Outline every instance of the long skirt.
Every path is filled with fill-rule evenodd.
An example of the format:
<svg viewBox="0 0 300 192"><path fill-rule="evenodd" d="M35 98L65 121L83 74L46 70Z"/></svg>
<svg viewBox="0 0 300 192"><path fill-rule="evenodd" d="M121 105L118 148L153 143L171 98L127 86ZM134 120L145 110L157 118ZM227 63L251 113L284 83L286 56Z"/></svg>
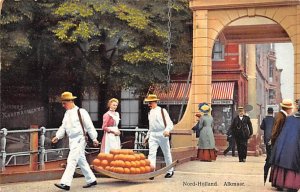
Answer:
<svg viewBox="0 0 300 192"><path fill-rule="evenodd" d="M274 165L273 165L271 169L270 177L269 180L272 184L273 187L281 188L294 189L299 190L300 188L300 173L292 170L287 169Z"/></svg>
<svg viewBox="0 0 300 192"><path fill-rule="evenodd" d="M104 135L102 139L101 150L102 153L110 153L110 150L115 149L121 149L121 145L120 138L119 136L116 136L112 133L104 132Z"/></svg>
<svg viewBox="0 0 300 192"><path fill-rule="evenodd" d="M217 153L215 149L198 149L198 151L197 158L201 160L199 161L215 161L217 156Z"/></svg>

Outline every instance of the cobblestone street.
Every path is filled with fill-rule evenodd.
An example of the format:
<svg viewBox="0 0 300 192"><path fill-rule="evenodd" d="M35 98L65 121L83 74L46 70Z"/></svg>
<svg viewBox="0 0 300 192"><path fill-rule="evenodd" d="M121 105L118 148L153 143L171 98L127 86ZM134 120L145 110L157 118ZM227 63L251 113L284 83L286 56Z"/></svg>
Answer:
<svg viewBox="0 0 300 192"><path fill-rule="evenodd" d="M110 191L117 192L157 192L155 191L166 192L170 191L174 192L189 191L187 192L200 191L252 191L277 191L267 182L265 187L263 181L263 174L264 156L256 157L248 157L246 163L239 163L237 157L225 156L219 156L216 162L209 162L191 161L177 166L175 174L172 179L166 179L162 176L157 177L152 181L127 182L109 178L97 178L98 184L96 187L85 189L81 188L85 183L83 178L74 178L70 191L79 192L87 191L91 192L96 191L106 192ZM48 180L50 181L25 183L15 183L3 185L0 185L0 191L3 192L19 191L26 192L55 192L61 191L54 186L54 182L58 184L59 180Z"/></svg>

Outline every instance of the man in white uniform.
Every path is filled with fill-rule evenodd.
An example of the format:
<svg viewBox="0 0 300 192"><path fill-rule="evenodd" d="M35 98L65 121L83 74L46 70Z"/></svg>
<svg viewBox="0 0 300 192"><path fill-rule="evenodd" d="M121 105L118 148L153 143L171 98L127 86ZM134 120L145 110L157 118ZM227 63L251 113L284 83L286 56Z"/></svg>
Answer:
<svg viewBox="0 0 300 192"><path fill-rule="evenodd" d="M167 166L171 164L172 164L172 159L169 141L170 132L173 128L173 123L170 118L168 112L157 105L157 101L159 100L156 95L152 94L149 94L147 98L145 98L144 102L149 102L148 105L151 109L148 116L149 124L149 130L145 139L145 143L149 141L149 152L148 159L150 160L151 166L156 167L156 159L157 151L158 147L161 147L164 157ZM174 169L173 166L167 173L164 178L171 178L174 174Z"/></svg>
<svg viewBox="0 0 300 192"><path fill-rule="evenodd" d="M92 186L97 185L96 177L90 168L85 156L86 139L79 119L78 112L78 107L74 103L75 96L70 92L65 92L61 94L62 105L66 110L66 111L61 125L56 133L56 136L52 140L53 143L57 143L59 139L61 139L67 134L69 138L69 146L70 150L67 161L67 165L63 175L61 179L60 184L55 184L56 187L69 191L73 177L77 164L80 168L88 185L84 185L83 188L87 188ZM93 141L93 146L97 146L100 144L97 140L97 132L88 113L85 109L80 109L80 112L83 124L86 134L88 134Z"/></svg>

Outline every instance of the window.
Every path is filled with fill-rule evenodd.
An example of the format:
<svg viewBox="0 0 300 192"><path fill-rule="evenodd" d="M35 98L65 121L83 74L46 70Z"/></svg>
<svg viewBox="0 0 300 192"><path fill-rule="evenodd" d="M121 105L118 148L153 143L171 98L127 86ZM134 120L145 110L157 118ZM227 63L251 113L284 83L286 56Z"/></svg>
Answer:
<svg viewBox="0 0 300 192"><path fill-rule="evenodd" d="M276 101L274 101L276 98L276 94L275 90L271 89L269 91L269 101L270 103L274 103Z"/></svg>
<svg viewBox="0 0 300 192"><path fill-rule="evenodd" d="M139 101L138 97L133 94L134 89L130 89L126 90L122 90L121 95L121 123L122 127L131 127L138 126L139 120Z"/></svg>
<svg viewBox="0 0 300 192"><path fill-rule="evenodd" d="M269 61L269 81L272 82L273 82L273 69L274 65L273 62Z"/></svg>
<svg viewBox="0 0 300 192"><path fill-rule="evenodd" d="M224 45L218 40L216 40L216 41L213 48L212 60L215 61L223 61L224 59Z"/></svg>
<svg viewBox="0 0 300 192"><path fill-rule="evenodd" d="M90 88L86 88L83 95L82 106L82 108L86 109L89 113L92 120L93 121L98 121L99 117L98 119L98 97L96 89Z"/></svg>

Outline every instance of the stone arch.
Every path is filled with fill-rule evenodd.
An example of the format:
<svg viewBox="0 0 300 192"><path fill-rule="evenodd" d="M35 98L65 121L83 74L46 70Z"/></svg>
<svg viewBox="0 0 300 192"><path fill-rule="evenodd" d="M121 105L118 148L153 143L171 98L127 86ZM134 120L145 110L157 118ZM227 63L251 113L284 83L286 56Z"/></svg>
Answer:
<svg viewBox="0 0 300 192"><path fill-rule="evenodd" d="M283 28L288 34L292 42L292 38L296 35L296 31L295 29L297 25L296 20L297 22L297 16L296 9L293 7L288 7L286 8L258 8L256 9L254 8L250 10L248 9L241 9L229 11L213 11L209 12L208 31L215 31L219 33L228 25L233 22L242 18L249 17L262 17L266 18L275 22ZM216 25L217 21L218 22L222 24L217 26ZM217 36L213 37L216 38Z"/></svg>
<svg viewBox="0 0 300 192"><path fill-rule="evenodd" d="M256 17L254 16L264 17L273 21L282 27L286 31L294 46L295 60L295 98L300 96L300 70L300 51L297 49L300 44L300 34L297 34L300 28L300 15L299 6L294 6L273 6L251 7L232 9L213 10L197 9L193 10L193 73L192 84L187 107L182 119L175 127L175 129L190 129L196 121L194 115L198 110L196 105L200 102L211 102L211 67L212 63L211 56L214 43L221 31L229 24L241 18L248 17Z"/></svg>

